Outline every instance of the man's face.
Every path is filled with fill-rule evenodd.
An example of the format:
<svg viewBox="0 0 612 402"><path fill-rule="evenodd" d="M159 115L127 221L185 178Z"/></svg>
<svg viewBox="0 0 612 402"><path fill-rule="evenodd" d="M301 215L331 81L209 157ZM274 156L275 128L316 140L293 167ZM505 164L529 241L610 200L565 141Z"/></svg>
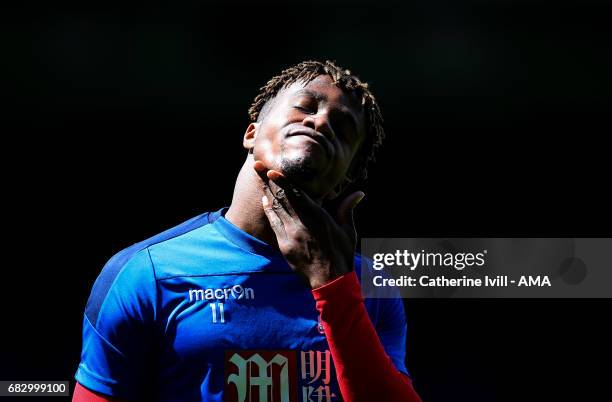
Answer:
<svg viewBox="0 0 612 402"><path fill-rule="evenodd" d="M348 169L365 137L365 121L360 101L354 95L345 93L335 85L329 75L320 75L305 86L302 82L297 82L280 92L272 102L271 107L261 122L250 125L245 136L245 147L253 149L254 160L261 160L268 168L280 171L313 197L317 199L334 196L333 188L343 182Z"/></svg>

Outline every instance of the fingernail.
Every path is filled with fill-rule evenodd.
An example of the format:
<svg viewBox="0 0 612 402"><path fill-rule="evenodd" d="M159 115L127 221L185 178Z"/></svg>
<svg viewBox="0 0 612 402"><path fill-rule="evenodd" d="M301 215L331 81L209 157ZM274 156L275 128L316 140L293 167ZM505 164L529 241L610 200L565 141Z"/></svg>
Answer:
<svg viewBox="0 0 612 402"><path fill-rule="evenodd" d="M263 195L261 201L262 199L262 204L265 206L267 206L268 202L268 199L266 195Z"/></svg>
<svg viewBox="0 0 612 402"><path fill-rule="evenodd" d="M365 199L365 195L363 192L362 195L358 198L356 200L353 207L356 207L363 199L364 197Z"/></svg>

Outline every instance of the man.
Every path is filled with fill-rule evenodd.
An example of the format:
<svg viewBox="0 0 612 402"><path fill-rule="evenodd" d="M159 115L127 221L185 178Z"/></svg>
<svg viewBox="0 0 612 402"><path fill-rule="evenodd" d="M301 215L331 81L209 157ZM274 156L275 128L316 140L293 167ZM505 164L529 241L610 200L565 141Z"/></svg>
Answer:
<svg viewBox="0 0 612 402"><path fill-rule="evenodd" d="M252 120L244 134L243 145L249 152L237 179L231 206L212 213L206 213L119 253L108 262L95 283L85 311L82 359L75 377L78 382L73 401L151 400L170 401L419 401L404 366L406 324L400 299L362 299L355 266L360 267L360 256L355 256L356 234L351 211L365 195L359 191L343 196L348 183L366 176L367 167L384 136L379 108L366 83L331 62L304 61L271 79L256 98L249 112Z"/></svg>

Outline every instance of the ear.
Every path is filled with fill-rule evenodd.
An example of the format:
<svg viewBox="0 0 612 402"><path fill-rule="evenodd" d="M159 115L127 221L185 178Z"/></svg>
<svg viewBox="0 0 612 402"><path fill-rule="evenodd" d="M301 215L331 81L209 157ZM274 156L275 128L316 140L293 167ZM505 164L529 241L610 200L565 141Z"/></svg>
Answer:
<svg viewBox="0 0 612 402"><path fill-rule="evenodd" d="M260 123L254 122L255 123L250 123L245 132L243 139L243 147L249 151L251 153L255 145L255 141Z"/></svg>

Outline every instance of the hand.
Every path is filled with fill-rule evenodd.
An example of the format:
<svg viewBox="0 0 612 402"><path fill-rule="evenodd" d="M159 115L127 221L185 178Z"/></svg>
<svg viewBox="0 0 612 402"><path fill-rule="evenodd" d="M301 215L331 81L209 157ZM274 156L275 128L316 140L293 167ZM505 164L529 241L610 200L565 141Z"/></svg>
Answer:
<svg viewBox="0 0 612 402"><path fill-rule="evenodd" d="M254 168L264 182L264 195L262 199L262 206L276 237L279 249L293 270L305 276L310 285L314 289L352 270L357 236L353 219L353 210L366 194L360 191L354 192L342 200L334 218L321 206L315 202L303 191L292 185L283 174L275 170L268 170L261 161L255 161Z"/></svg>

